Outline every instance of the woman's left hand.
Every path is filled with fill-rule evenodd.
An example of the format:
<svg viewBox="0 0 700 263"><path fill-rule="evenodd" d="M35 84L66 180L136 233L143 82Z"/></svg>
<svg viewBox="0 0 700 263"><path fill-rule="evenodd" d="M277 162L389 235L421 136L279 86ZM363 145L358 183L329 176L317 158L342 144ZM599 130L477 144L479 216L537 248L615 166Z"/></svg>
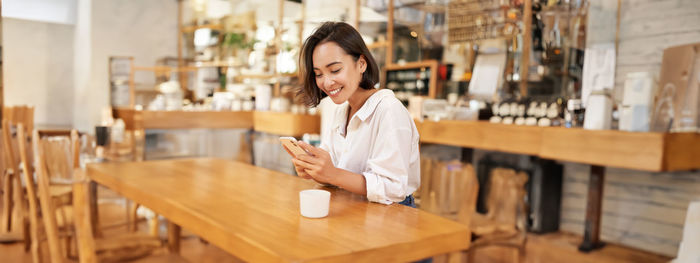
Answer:
<svg viewBox="0 0 700 263"><path fill-rule="evenodd" d="M298 156L292 160L296 166L303 167L305 172L309 175L316 181L320 183L325 183L332 184L333 176L336 172L337 168L333 164L329 153L326 151L303 142L297 144L309 153Z"/></svg>

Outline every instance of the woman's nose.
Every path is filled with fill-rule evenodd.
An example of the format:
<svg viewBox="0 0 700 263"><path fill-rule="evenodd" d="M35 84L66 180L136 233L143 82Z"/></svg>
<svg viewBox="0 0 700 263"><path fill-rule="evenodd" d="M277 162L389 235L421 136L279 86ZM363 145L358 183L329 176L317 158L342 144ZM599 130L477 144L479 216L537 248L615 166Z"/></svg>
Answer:
<svg viewBox="0 0 700 263"><path fill-rule="evenodd" d="M332 86L335 83L333 79L329 76L324 76L324 78L323 83L324 87L328 88Z"/></svg>

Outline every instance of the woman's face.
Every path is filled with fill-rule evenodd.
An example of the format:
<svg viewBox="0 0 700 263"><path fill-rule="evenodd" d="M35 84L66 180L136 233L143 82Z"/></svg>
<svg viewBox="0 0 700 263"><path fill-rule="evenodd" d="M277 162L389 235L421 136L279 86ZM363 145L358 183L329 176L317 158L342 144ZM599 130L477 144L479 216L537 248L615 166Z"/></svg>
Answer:
<svg viewBox="0 0 700 263"><path fill-rule="evenodd" d="M331 98L335 104L345 103L357 90L362 79L362 75L366 69L366 60L361 56L356 62L353 57L345 52L339 45L334 42L325 42L315 47L312 55L314 73L317 86Z"/></svg>

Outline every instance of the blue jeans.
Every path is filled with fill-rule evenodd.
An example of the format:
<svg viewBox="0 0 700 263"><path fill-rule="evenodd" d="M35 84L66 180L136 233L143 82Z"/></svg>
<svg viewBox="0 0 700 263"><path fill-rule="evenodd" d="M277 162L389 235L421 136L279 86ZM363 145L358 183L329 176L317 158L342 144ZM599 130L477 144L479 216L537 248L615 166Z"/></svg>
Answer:
<svg viewBox="0 0 700 263"><path fill-rule="evenodd" d="M416 208L415 201L413 195L409 195L402 201L399 204L411 207ZM432 258L427 258L414 262L417 263L433 263Z"/></svg>
<svg viewBox="0 0 700 263"><path fill-rule="evenodd" d="M399 204L411 207L416 208L415 201L413 195L409 195L402 201Z"/></svg>

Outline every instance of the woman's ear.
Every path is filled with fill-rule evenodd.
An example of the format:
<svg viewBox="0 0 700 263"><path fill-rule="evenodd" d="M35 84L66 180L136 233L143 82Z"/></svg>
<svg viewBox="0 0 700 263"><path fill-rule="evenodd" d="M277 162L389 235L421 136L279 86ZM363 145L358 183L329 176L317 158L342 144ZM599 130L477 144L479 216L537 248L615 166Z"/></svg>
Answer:
<svg viewBox="0 0 700 263"><path fill-rule="evenodd" d="M367 66L367 62L365 57L363 56L365 55L360 55L357 62L359 67L359 70L362 74L363 73L366 71Z"/></svg>

